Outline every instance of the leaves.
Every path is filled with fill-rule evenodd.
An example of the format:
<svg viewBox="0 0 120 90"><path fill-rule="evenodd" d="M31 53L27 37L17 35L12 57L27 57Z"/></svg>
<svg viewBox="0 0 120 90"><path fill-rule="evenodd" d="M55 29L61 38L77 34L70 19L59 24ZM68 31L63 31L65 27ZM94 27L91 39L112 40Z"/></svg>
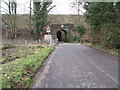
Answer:
<svg viewBox="0 0 120 90"><path fill-rule="evenodd" d="M52 3L53 2L34 2L34 17L33 22L34 20L34 26L35 28L34 33L36 37L37 41L40 37L41 36L42 37L41 31L42 32L43 32L43 28L49 23L47 19L48 13L53 7L54 9L54 6L50 8L49 8Z"/></svg>
<svg viewBox="0 0 120 90"><path fill-rule="evenodd" d="M82 36L85 35L86 31L86 28L82 25L78 25L77 24L76 29L79 33L81 37Z"/></svg>
<svg viewBox="0 0 120 90"><path fill-rule="evenodd" d="M99 44L107 48L116 48L118 47L118 43L116 43L120 40L117 38L118 34L116 29L120 26L119 25L118 21L120 20L118 12L119 14L120 12L120 2L115 2L117 3L113 2L89 2L91 3L86 3L84 7L86 10L85 16L87 21L91 26L92 32L93 44L96 43L94 44Z"/></svg>

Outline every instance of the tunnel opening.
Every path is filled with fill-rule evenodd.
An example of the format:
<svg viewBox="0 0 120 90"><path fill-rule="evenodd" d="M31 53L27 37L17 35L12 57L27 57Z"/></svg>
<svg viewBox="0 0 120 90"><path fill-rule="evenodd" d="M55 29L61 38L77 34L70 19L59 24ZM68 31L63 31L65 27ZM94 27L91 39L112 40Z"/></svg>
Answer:
<svg viewBox="0 0 120 90"><path fill-rule="evenodd" d="M57 33L57 37L58 41L62 41L62 37L60 36L62 36L61 31L58 31Z"/></svg>
<svg viewBox="0 0 120 90"><path fill-rule="evenodd" d="M66 42L67 40L67 31L65 30L59 30L57 33L57 37L58 41L61 41Z"/></svg>

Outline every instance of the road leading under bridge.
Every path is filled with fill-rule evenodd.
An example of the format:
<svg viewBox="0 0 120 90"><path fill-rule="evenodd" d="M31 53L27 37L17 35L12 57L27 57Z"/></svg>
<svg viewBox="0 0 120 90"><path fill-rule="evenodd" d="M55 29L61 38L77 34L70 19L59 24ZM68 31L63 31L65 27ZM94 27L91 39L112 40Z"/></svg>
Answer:
<svg viewBox="0 0 120 90"><path fill-rule="evenodd" d="M113 56L109 54L99 51L88 46L81 45L77 44L73 44L63 43L62 45L61 43L53 53L47 62L44 68L44 70L37 73L35 81L36 82L31 85L32 88L118 88L118 57Z"/></svg>

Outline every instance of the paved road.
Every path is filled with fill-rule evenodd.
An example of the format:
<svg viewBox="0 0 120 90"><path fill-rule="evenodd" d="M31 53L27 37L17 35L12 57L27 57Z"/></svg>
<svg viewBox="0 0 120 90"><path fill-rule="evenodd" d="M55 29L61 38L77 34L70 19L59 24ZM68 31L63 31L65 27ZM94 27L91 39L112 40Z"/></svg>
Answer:
<svg viewBox="0 0 120 90"><path fill-rule="evenodd" d="M118 86L118 58L109 54L93 49L88 46L81 45L75 44L69 44L66 43L59 45L50 58L47 63L46 66L42 72L38 72L37 76L36 74L36 79L35 83L30 87L35 88L117 88Z"/></svg>

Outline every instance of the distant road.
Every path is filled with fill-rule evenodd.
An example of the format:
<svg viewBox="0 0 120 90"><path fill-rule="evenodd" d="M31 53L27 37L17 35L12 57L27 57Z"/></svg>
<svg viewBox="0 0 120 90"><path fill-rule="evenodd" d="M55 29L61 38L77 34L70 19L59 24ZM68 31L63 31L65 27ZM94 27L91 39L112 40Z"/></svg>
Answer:
<svg viewBox="0 0 120 90"><path fill-rule="evenodd" d="M91 47L77 44L71 44L63 43L62 45L61 43L53 53L47 63L43 71L38 73L36 76L36 80L34 84L32 84L31 88L118 88L118 57L116 57L106 53L100 51L92 48Z"/></svg>

